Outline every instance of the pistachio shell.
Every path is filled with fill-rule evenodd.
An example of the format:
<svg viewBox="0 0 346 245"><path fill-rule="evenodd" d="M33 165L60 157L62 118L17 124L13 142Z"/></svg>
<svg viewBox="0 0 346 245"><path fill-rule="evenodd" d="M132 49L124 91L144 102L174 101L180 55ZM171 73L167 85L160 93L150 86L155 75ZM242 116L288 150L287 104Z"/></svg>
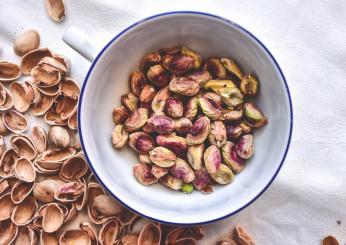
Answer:
<svg viewBox="0 0 346 245"><path fill-rule="evenodd" d="M263 113L256 107L254 103L249 102L244 105L245 122L249 125L249 126L257 128L264 126L267 122L267 120Z"/></svg>
<svg viewBox="0 0 346 245"><path fill-rule="evenodd" d="M20 226L26 225L32 221L36 212L38 208L38 204L33 196L29 196L26 198L14 208L11 217L12 222L17 225Z"/></svg>
<svg viewBox="0 0 346 245"><path fill-rule="evenodd" d="M165 135L161 135L157 136L156 141L159 146L163 146L172 151L176 154L180 156L182 156L186 153L187 147L186 139L182 137L178 136L173 133L174 134Z"/></svg>
<svg viewBox="0 0 346 245"><path fill-rule="evenodd" d="M150 81L154 86L158 88L162 88L168 85L169 83L169 74L162 66L158 64L158 65L151 66L147 72L147 76Z"/></svg>
<svg viewBox="0 0 346 245"><path fill-rule="evenodd" d="M160 245L161 237L161 230L160 226L152 223L149 223L144 226L141 231L138 238L138 245L145 245L149 244L154 245Z"/></svg>
<svg viewBox="0 0 346 245"><path fill-rule="evenodd" d="M38 153L41 153L45 151L47 147L47 136L46 132L43 127L38 126L34 126L32 129L31 136L32 141L36 148Z"/></svg>
<svg viewBox="0 0 346 245"><path fill-rule="evenodd" d="M192 145L188 147L187 156L187 158L190 164L193 168L193 169L198 170L202 167L203 159L204 147L205 149L204 144L201 144L197 145Z"/></svg>
<svg viewBox="0 0 346 245"><path fill-rule="evenodd" d="M259 83L256 77L252 75L248 74L250 75L247 75L242 78L241 77L240 89L242 93L246 96L255 96L258 92Z"/></svg>
<svg viewBox="0 0 346 245"><path fill-rule="evenodd" d="M45 114L51 107L52 106L54 101L54 97L45 95L46 94L41 94L41 98L39 102L35 104L34 108L33 108L32 112L34 116L41 116Z"/></svg>
<svg viewBox="0 0 346 245"><path fill-rule="evenodd" d="M60 62L60 60L56 59L53 57L44 57L43 60L42 58L38 64L38 65L47 71L51 72L52 71L61 72L59 73L66 74L67 72L67 68L65 63Z"/></svg>
<svg viewBox="0 0 346 245"><path fill-rule="evenodd" d="M204 161L207 171L211 174L218 172L216 171L220 168L221 162L221 155L220 150L214 145L212 145L208 147L204 153Z"/></svg>
<svg viewBox="0 0 346 245"><path fill-rule="evenodd" d="M116 149L120 149L123 147L124 147L128 140L128 132L124 129L124 125L119 124L117 125L116 125L112 132L112 143L114 148Z"/></svg>
<svg viewBox="0 0 346 245"><path fill-rule="evenodd" d="M27 226L23 226L18 228L18 232L16 237L12 244L15 245L23 245L21 244L33 245L37 244L37 237L34 230L31 228Z"/></svg>
<svg viewBox="0 0 346 245"><path fill-rule="evenodd" d="M151 150L152 150L154 146L154 142L150 135L146 133L142 132L136 132L129 135L129 144L131 148L140 153L147 153Z"/></svg>
<svg viewBox="0 0 346 245"><path fill-rule="evenodd" d="M137 245L138 243L138 235L134 234L127 234L122 237L121 242L120 244L127 245Z"/></svg>
<svg viewBox="0 0 346 245"><path fill-rule="evenodd" d="M100 230L98 239L101 244L106 245L111 245L113 244L122 237L125 231L124 225L122 223L118 218L114 217L105 222L101 228Z"/></svg>
<svg viewBox="0 0 346 245"><path fill-rule="evenodd" d="M30 138L26 136L22 135L13 135L10 140L11 145L13 149L17 154L20 157L24 157L30 159L28 160L32 160L36 157L37 153L36 147L34 145Z"/></svg>
<svg viewBox="0 0 346 245"><path fill-rule="evenodd" d="M62 0L45 0L45 4L47 12L49 16L52 20L56 22L60 22L64 19L65 15L65 10L64 1Z"/></svg>
<svg viewBox="0 0 346 245"><path fill-rule="evenodd" d="M55 96L59 94L61 90L61 83L57 83L56 85L47 87L37 86L36 87L39 92L45 95L50 96Z"/></svg>
<svg viewBox="0 0 346 245"><path fill-rule="evenodd" d="M59 239L59 244L62 245L78 244L79 245L91 245L91 240L87 232L86 232L82 230L74 229L72 230L65 230L62 234Z"/></svg>
<svg viewBox="0 0 346 245"><path fill-rule="evenodd" d="M177 158L175 154L167 148L159 146L150 151L149 152L150 158L153 163L160 167L170 167L174 165Z"/></svg>
<svg viewBox="0 0 346 245"><path fill-rule="evenodd" d="M161 134L169 134L174 131L174 120L171 118L164 115L159 115L155 114L149 118L147 122L148 124L148 125L152 131Z"/></svg>
<svg viewBox="0 0 346 245"><path fill-rule="evenodd" d="M11 189L13 186L17 181L17 180L14 176L10 176L12 177L2 178L0 181L0 195L8 193L9 189Z"/></svg>
<svg viewBox="0 0 346 245"><path fill-rule="evenodd" d="M170 91L168 86L166 86L158 91L154 97L152 103L151 102L151 107L153 111L155 113L164 111L166 103L166 101L169 97L170 95Z"/></svg>
<svg viewBox="0 0 346 245"><path fill-rule="evenodd" d="M74 79L68 77L64 77L61 83L61 91L64 95L73 99L77 99L79 97L80 91L79 85L77 83Z"/></svg>
<svg viewBox="0 0 346 245"><path fill-rule="evenodd" d="M96 208L95 210L94 202L95 198L100 195L104 195L106 194L99 184L95 182L90 182L89 180L88 189L88 194L87 209L89 218L96 224L100 224L104 222L106 217L100 213Z"/></svg>
<svg viewBox="0 0 346 245"><path fill-rule="evenodd" d="M169 84L169 87L171 91L185 96L193 96L197 94L199 92L200 88L199 83L196 81L190 78L186 77L176 77L172 79Z"/></svg>
<svg viewBox="0 0 346 245"><path fill-rule="evenodd" d="M234 177L233 173L226 165L222 164L221 164L219 168L215 171L217 172L211 173L209 171L211 178L212 176L213 180L220 184L228 184L233 181Z"/></svg>
<svg viewBox="0 0 346 245"><path fill-rule="evenodd" d="M49 162L56 162L60 161L61 162L75 155L76 151L74 148L63 148L65 149L57 150L59 149L48 150L42 153L41 160Z"/></svg>
<svg viewBox="0 0 346 245"><path fill-rule="evenodd" d="M49 203L45 208L43 213L42 224L42 228L44 232L51 233L56 231L62 226L64 219L64 214L62 209L55 203Z"/></svg>
<svg viewBox="0 0 346 245"><path fill-rule="evenodd" d="M20 133L24 132L27 128L28 127L28 123L24 115L14 110L9 110L4 113L2 118L3 120L4 125L8 128L7 129L14 133Z"/></svg>
<svg viewBox="0 0 346 245"><path fill-rule="evenodd" d="M241 70L234 60L227 58L221 58L220 60L222 64L226 69L227 71L238 78L239 80L242 79L243 75Z"/></svg>
<svg viewBox="0 0 346 245"><path fill-rule="evenodd" d="M222 112L220 107L215 103L213 101L203 97L199 98L199 104L204 114L212 120L218 120L220 117Z"/></svg>
<svg viewBox="0 0 346 245"><path fill-rule="evenodd" d="M58 242L58 237L56 233L50 233L44 232L42 229L40 232L40 244L43 245L56 245L60 244Z"/></svg>
<svg viewBox="0 0 346 245"><path fill-rule="evenodd" d="M181 158L177 158L175 164L170 170L172 176L182 180L186 183L192 182L194 180L195 176L193 171L189 165L182 159Z"/></svg>
<svg viewBox="0 0 346 245"><path fill-rule="evenodd" d="M120 214L124 209L122 206L111 197L107 195L99 195L94 198L94 207L97 211L103 215L108 216L114 216Z"/></svg>
<svg viewBox="0 0 346 245"><path fill-rule="evenodd" d="M30 101L31 104L37 104L41 99L41 94L39 90L37 89L36 85L35 85L30 81L25 81L23 86L26 88L27 88L27 92L26 96L28 101Z"/></svg>
<svg viewBox="0 0 346 245"><path fill-rule="evenodd" d="M223 237L219 239L218 239L216 243L216 245L237 245L237 243L232 239L228 237Z"/></svg>
<svg viewBox="0 0 346 245"><path fill-rule="evenodd" d="M10 94L10 92L6 92L6 88L1 84L0 85L0 105L2 106L4 103L5 105L7 94Z"/></svg>
<svg viewBox="0 0 346 245"><path fill-rule="evenodd" d="M254 151L253 140L253 136L250 134L246 134L241 137L236 144L235 148L239 156L244 159L248 159L252 157Z"/></svg>
<svg viewBox="0 0 346 245"><path fill-rule="evenodd" d="M59 201L63 203L68 203L76 201L83 193L84 187L85 186L83 182L76 181L72 181L62 185L58 188L54 194L54 198Z"/></svg>
<svg viewBox="0 0 346 245"><path fill-rule="evenodd" d="M6 178L14 175L14 166L16 161L19 157L13 149L7 149L3 154L0 160L0 176L4 178Z"/></svg>
<svg viewBox="0 0 346 245"><path fill-rule="evenodd" d="M60 117L62 120L66 120L77 110L78 102L78 98L74 98L61 94L59 97L59 99L56 99L56 110L55 108L56 113L60 115Z"/></svg>
<svg viewBox="0 0 346 245"><path fill-rule="evenodd" d="M32 162L27 158L23 157L16 160L14 167L15 176L20 180L27 182L32 182L34 181L36 177L36 173Z"/></svg>
<svg viewBox="0 0 346 245"><path fill-rule="evenodd" d="M63 126L67 125L67 120L65 120L61 119L61 115L55 111L51 110L53 109L51 107L46 113L44 117L45 122L50 125L55 126L53 125Z"/></svg>
<svg viewBox="0 0 346 245"><path fill-rule="evenodd" d="M225 145L222 148L222 155L224 163L228 166L236 173L238 173L244 169L245 165L245 161L241 158L238 156L235 144L229 141L227 141Z"/></svg>
<svg viewBox="0 0 346 245"><path fill-rule="evenodd" d="M77 215L77 211L80 211L85 207L88 199L87 183L85 179L86 178L82 178L83 188L83 194L79 197L78 198L73 204L72 202L73 207L76 211L75 211ZM67 221L65 220L65 222L69 222Z"/></svg>
<svg viewBox="0 0 346 245"><path fill-rule="evenodd" d="M251 237L245 230L245 229L238 225L237 225L234 230L234 238L236 242L240 245L255 245L255 243Z"/></svg>
<svg viewBox="0 0 346 245"><path fill-rule="evenodd" d="M65 183L59 179L45 179L37 184L36 182L33 188L33 194L35 198L39 201L43 203L47 203L52 202L55 200L54 195L54 193Z"/></svg>
<svg viewBox="0 0 346 245"><path fill-rule="evenodd" d="M0 244L11 244L16 237L18 232L18 226L17 226L11 222L12 221L8 219L0 222Z"/></svg>
<svg viewBox="0 0 346 245"><path fill-rule="evenodd" d="M78 180L82 178L86 173L88 169L88 167L84 154L78 154L64 161L63 165L62 163L61 169L59 173L60 178L67 181L72 180Z"/></svg>
<svg viewBox="0 0 346 245"><path fill-rule="evenodd" d="M27 30L19 35L15 40L13 49L17 55L22 56L29 52L38 48L40 43L40 38L39 33L35 30Z"/></svg>
<svg viewBox="0 0 346 245"><path fill-rule="evenodd" d="M323 245L339 245L339 244L338 240L334 237L329 235L330 236L325 237L322 242ZM246 242L247 242L247 240L243 240ZM250 243L245 243L248 244Z"/></svg>
<svg viewBox="0 0 346 245"><path fill-rule="evenodd" d="M175 121L175 130L176 130L178 134L185 135L189 133L193 126L191 120L190 120L187 118L181 118L176 120Z"/></svg>
<svg viewBox="0 0 346 245"><path fill-rule="evenodd" d="M31 104L31 101L29 97L30 90L31 88L25 83L14 82L10 85L9 89L12 96L13 104L14 107L17 111L22 113L27 111L29 108Z"/></svg>
<svg viewBox="0 0 346 245"><path fill-rule="evenodd" d="M133 166L133 171L134 175L138 182L144 185L149 185L153 184L157 182L157 178L151 173L151 171L150 167L144 164L140 164L140 163Z"/></svg>
<svg viewBox="0 0 346 245"><path fill-rule="evenodd" d="M10 109L13 105L13 101L12 96L10 92L7 88L3 87L3 85L0 85L1 88L2 86L2 90L5 92L6 96L5 94L5 100L3 102L0 106L0 111L6 111Z"/></svg>
<svg viewBox="0 0 346 245"><path fill-rule="evenodd" d="M59 126L54 126L49 128L48 136L49 142L53 149L54 148L60 149L62 148L67 148L65 147L69 146L70 140L69 134L67 130L63 127Z"/></svg>
<svg viewBox="0 0 346 245"><path fill-rule="evenodd" d="M200 144L204 142L208 136L210 131L210 120L206 117L202 117L198 119L197 119L194 124L189 134L187 135L186 140L188 145L193 145Z"/></svg>
<svg viewBox="0 0 346 245"><path fill-rule="evenodd" d="M0 137L0 159L6 150L6 145L4 141L4 138L1 134Z"/></svg>
<svg viewBox="0 0 346 245"><path fill-rule="evenodd" d="M2 118L3 116L4 115L0 114L0 135L2 136L6 136L9 132L9 131L6 126L5 126Z"/></svg>
<svg viewBox="0 0 346 245"><path fill-rule="evenodd" d="M201 88L202 87L203 87L206 82L212 79L212 78L211 74L207 71L203 71L204 70L200 71L194 71L188 75L188 77L194 80L198 81L198 82Z"/></svg>
<svg viewBox="0 0 346 245"><path fill-rule="evenodd" d="M130 132L133 132L143 127L146 122L147 122L148 118L148 110L144 108L140 108L135 110L134 110L126 121L125 124L125 129Z"/></svg>
<svg viewBox="0 0 346 245"><path fill-rule="evenodd" d="M91 245L98 245L98 240L97 231L95 227L89 222L85 221L85 222L80 223L80 228L87 233L88 236L91 241Z"/></svg>
<svg viewBox="0 0 346 245"><path fill-rule="evenodd" d="M191 98L190 98L186 106L185 113L184 112L184 117L185 117L192 121L195 117L197 115L198 109L199 101L197 97L193 97Z"/></svg>
<svg viewBox="0 0 346 245"><path fill-rule="evenodd" d="M11 191L11 198L13 202L13 203L17 204L22 202L31 192L33 188L34 183L32 181L31 183L22 181L18 181L13 187Z"/></svg>
<svg viewBox="0 0 346 245"><path fill-rule="evenodd" d="M12 213L12 212L16 206L13 202L12 202L10 193L6 193L0 197L0 221L2 221L10 218Z"/></svg>
<svg viewBox="0 0 346 245"><path fill-rule="evenodd" d="M17 79L21 74L20 67L16 64L9 62L5 61L1 61L0 64L0 81L6 82L7 81L11 81Z"/></svg>
<svg viewBox="0 0 346 245"><path fill-rule="evenodd" d="M201 226L196 226L192 227L178 227L174 229L169 232L166 239L167 243L172 244L176 244L176 243L178 240L191 238L195 240L200 240L204 237L205 229ZM178 243L181 244L185 244L183 243ZM191 243L186 243L189 244Z"/></svg>
<svg viewBox="0 0 346 245"><path fill-rule="evenodd" d="M221 147L226 143L227 137L226 127L222 121L215 121L211 123L211 130L209 136L209 140L210 144L215 145L220 148Z"/></svg>
<svg viewBox="0 0 346 245"><path fill-rule="evenodd" d="M160 183L164 185L164 186L173 190L180 190L183 186L183 181L168 174L167 174L160 178Z"/></svg>
<svg viewBox="0 0 346 245"><path fill-rule="evenodd" d="M48 71L44 69L44 68L40 66L36 66L31 70L31 74L34 80L35 85L36 85L39 87L51 87L61 82L62 77L60 72L56 71Z"/></svg>
<svg viewBox="0 0 346 245"><path fill-rule="evenodd" d="M72 130L77 130L77 109L68 119L68 127Z"/></svg>
<svg viewBox="0 0 346 245"><path fill-rule="evenodd" d="M53 56L51 51L49 49L45 48L39 48L41 49L36 49L29 52L24 55L23 57L20 65L21 71L24 75L29 75L31 74L31 70L38 65L39 61L43 58L49 56L47 57L51 57Z"/></svg>

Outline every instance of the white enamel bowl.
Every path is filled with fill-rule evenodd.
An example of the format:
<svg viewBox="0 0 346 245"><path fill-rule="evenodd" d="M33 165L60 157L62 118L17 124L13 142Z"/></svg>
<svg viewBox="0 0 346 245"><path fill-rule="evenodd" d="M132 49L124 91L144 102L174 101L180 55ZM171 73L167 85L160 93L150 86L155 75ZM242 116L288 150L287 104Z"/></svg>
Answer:
<svg viewBox="0 0 346 245"><path fill-rule="evenodd" d="M93 172L108 191L125 206L141 215L161 222L187 225L212 222L234 214L250 204L265 191L277 174L284 161L289 145L292 128L292 108L288 88L284 77L276 61L264 45L249 32L233 22L210 14L194 12L172 12L153 16L132 25L113 38L97 55L93 62L84 82L80 99L78 120L81 143ZM225 186L215 186L213 194L206 195L196 191L189 195L167 189L159 184L144 186L137 182L133 176L132 167L138 160L138 155L128 148L116 152L111 144L111 133L114 126L112 119L112 109L120 104L120 96L129 90L128 78L131 71L138 69L138 62L142 56L150 51L165 47L179 46L185 45L199 52L204 57L231 57L237 61L246 73L256 74L260 81L261 85L257 103L268 118L269 123L255 133L255 153L253 158L248 161L245 170L237 175L233 183ZM95 52L87 39L83 38L73 29L64 34L64 40L89 59L93 59Z"/></svg>

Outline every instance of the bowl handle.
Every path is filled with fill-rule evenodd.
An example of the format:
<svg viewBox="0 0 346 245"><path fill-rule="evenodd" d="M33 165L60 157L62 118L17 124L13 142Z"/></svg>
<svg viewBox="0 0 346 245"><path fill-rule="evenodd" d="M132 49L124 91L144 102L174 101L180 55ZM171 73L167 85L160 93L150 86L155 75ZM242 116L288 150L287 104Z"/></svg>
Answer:
<svg viewBox="0 0 346 245"><path fill-rule="evenodd" d="M84 33L79 30L76 27L72 26L65 30L62 36L62 40L73 49L89 61L92 62L96 57L99 52L99 50L93 42L93 40Z"/></svg>

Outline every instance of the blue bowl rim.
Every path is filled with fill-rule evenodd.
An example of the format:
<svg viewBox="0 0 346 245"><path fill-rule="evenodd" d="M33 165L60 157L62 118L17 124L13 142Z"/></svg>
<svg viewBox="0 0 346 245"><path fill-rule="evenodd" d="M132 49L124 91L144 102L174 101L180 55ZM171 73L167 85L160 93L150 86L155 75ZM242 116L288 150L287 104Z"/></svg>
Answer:
<svg viewBox="0 0 346 245"><path fill-rule="evenodd" d="M83 102L83 94L90 75L94 67L98 60L109 46L121 36L134 27L142 23L158 17L179 14L191 14L212 17L218 19L235 26L245 32L252 38L265 50L272 60L279 72L284 82L284 83L289 101L290 113L290 130L286 148L279 166L272 178L268 183L253 199L243 206L227 215L206 221L193 223L178 223L161 220L142 214L122 201L113 193L110 190L103 182L94 169L86 151L81 130L79 131L81 146L91 169L95 177L112 196L126 208L141 216L160 223L171 225L185 226L198 225L204 225L219 221L236 214L250 205L264 193L272 183L278 174L284 162L289 149L292 135L293 125L293 110L291 97L286 79L277 61L265 45L255 36L250 32L238 24L226 18L213 14L197 11L172 11L168 12L165 12L148 17L138 21L124 29L116 35L102 48L91 65L82 85L79 103L78 104L78 112L81 107ZM81 121L78 113L78 129L81 129Z"/></svg>

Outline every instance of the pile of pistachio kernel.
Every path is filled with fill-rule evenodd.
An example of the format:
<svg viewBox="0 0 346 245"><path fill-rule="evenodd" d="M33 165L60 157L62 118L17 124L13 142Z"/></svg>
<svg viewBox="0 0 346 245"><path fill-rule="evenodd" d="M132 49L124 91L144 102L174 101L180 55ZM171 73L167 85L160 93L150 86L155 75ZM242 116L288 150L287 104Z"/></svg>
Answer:
<svg viewBox="0 0 346 245"><path fill-rule="evenodd" d="M112 133L112 141L114 148L119 149L128 143L131 148L139 154L139 163L133 166L134 177L142 184L149 185L158 182L171 189L189 193L196 189L205 193L211 193L213 184L227 184L233 182L234 176L245 168L245 160L251 158L254 150L252 130L261 127L267 123L267 119L251 100L258 94L259 82L255 76L250 74L245 76L235 61L228 58L209 58L203 61L198 53L186 47L176 47L163 49L146 54L141 60L139 64L140 71L134 71L129 78L130 92L121 96L122 106L116 107L113 112L113 119L116 125Z"/></svg>

